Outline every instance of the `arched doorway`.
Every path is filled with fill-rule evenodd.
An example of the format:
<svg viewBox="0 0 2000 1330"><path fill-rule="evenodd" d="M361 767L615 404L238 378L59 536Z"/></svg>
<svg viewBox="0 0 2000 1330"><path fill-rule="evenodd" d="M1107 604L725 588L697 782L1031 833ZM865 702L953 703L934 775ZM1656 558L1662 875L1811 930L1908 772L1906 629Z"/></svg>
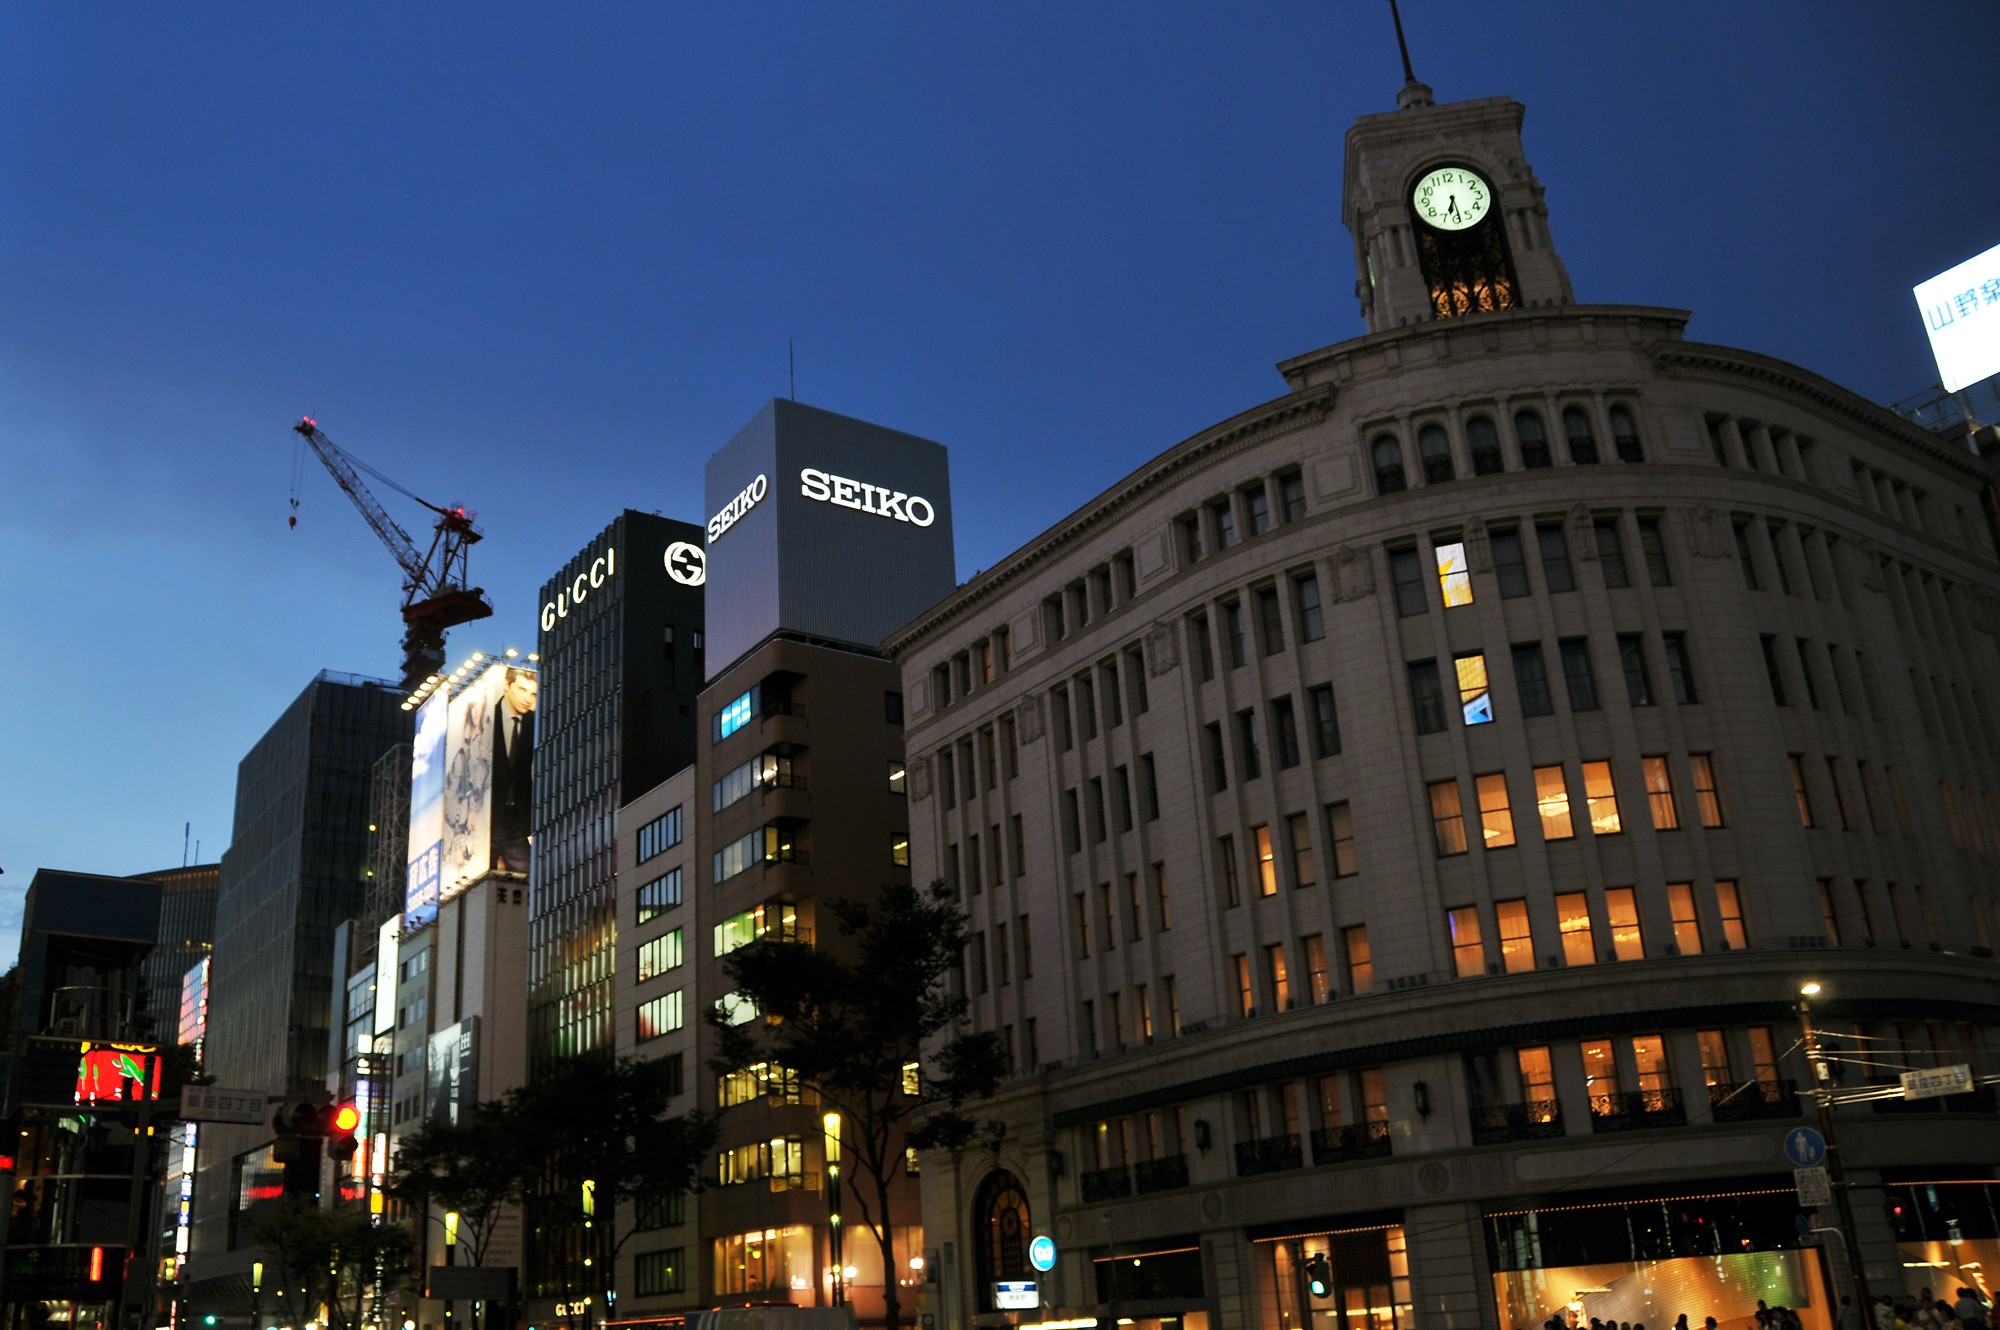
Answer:
<svg viewBox="0 0 2000 1330"><path fill-rule="evenodd" d="M1022 1183L1007 1170L996 1170L983 1181L974 1199L972 1218L977 1240L975 1270L977 1286L976 1303L980 1311L992 1311L995 1282L1035 1278L1026 1257L1031 1223L1028 1202Z"/></svg>

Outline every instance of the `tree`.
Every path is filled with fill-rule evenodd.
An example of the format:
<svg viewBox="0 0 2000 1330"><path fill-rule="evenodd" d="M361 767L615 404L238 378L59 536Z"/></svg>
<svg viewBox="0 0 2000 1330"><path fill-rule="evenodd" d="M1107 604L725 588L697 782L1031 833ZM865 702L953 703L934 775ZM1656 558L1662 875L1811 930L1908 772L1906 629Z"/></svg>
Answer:
<svg viewBox="0 0 2000 1330"><path fill-rule="evenodd" d="M316 1320L323 1304L330 1330L350 1330L361 1323L365 1296L380 1269L390 1281L408 1274L414 1259L414 1243L410 1232L399 1224L375 1224L365 1210L321 1209L305 1199L293 1197L246 1222L247 1233L268 1259L262 1289L277 1303L293 1326Z"/></svg>
<svg viewBox="0 0 2000 1330"><path fill-rule="evenodd" d="M839 940L830 947L778 940L757 940L724 957L725 971L756 1014L744 1021L742 1008L708 1013L719 1039L711 1070L727 1075L760 1063L775 1063L839 1114L842 1160L852 1165L856 1208L881 1248L887 1330L897 1330L900 1314L889 1207L890 1187L905 1170L905 1147L956 1149L972 1140L980 1126L963 1108L970 1100L991 1097L1004 1067L997 1035L958 1031L970 1004L947 987L944 977L958 965L965 940L965 921L948 886L938 881L923 891L908 883L885 886L872 899L831 902L824 907L837 924ZM935 1049L933 1072L907 1076L934 1040L952 1031Z"/></svg>
<svg viewBox="0 0 2000 1330"><path fill-rule="evenodd" d="M522 1140L501 1101L476 1104L462 1120L429 1119L399 1143L385 1189L391 1197L414 1204L420 1213L430 1207L459 1215L459 1241L472 1265L482 1266L497 1225L507 1208L522 1200L524 1181L537 1165L522 1157ZM538 1163L542 1152L535 1150L532 1159Z"/></svg>

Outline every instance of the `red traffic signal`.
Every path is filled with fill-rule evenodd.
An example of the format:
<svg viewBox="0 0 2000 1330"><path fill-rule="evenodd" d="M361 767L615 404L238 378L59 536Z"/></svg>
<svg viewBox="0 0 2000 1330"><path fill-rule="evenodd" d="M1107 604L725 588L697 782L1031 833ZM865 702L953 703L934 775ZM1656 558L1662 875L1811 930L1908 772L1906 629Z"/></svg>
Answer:
<svg viewBox="0 0 2000 1330"><path fill-rule="evenodd" d="M357 1148L356 1132L361 1122L361 1115L357 1106L350 1102L330 1106L326 1112L325 1129L328 1157L336 1161L352 1160Z"/></svg>

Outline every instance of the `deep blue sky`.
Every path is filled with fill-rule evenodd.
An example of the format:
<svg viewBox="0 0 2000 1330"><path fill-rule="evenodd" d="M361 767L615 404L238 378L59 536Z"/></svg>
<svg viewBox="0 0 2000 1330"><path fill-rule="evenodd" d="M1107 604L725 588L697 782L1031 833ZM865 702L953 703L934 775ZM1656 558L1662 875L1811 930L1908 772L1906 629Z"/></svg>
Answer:
<svg viewBox="0 0 2000 1330"><path fill-rule="evenodd" d="M961 578L987 565L1162 448L1282 390L1274 361L1359 334L1349 239L1339 222L1343 135L1355 115L1390 109L1401 75L1384 2L917 4L809 5L0 5L0 637L12 701L0 718L0 956L11 957L21 892L38 866L124 874L180 863L186 821L210 860L228 843L236 762L320 667L390 675L398 668L398 570L324 472L307 469L298 530L285 523L298 415L418 493L475 507L488 534L472 565L499 615L454 637L454 652L531 642L538 583L624 505L700 521L702 462L786 383L786 339L796 340L799 399L939 440L951 448ZM2000 37L1993 3L1408 3L1405 18L1418 73L1444 101L1507 93L1527 104L1526 138L1579 299L1691 308L1691 336L1782 356L1886 402L1935 380L1909 286L2000 241L2000 130L1985 69ZM383 494L414 533L424 514Z"/></svg>

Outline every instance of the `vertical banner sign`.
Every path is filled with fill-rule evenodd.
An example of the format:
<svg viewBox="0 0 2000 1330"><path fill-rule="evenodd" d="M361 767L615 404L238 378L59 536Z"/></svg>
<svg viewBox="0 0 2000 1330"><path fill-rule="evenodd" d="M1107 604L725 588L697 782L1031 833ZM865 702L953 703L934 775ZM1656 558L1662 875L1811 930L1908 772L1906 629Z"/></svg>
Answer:
<svg viewBox="0 0 2000 1330"><path fill-rule="evenodd" d="M444 827L445 762L449 704L445 690L439 689L418 709L413 747L405 927L416 930L435 919L440 896Z"/></svg>
<svg viewBox="0 0 2000 1330"><path fill-rule="evenodd" d="M451 700L445 771L442 900L452 897L489 871L495 717L500 671L489 668Z"/></svg>

